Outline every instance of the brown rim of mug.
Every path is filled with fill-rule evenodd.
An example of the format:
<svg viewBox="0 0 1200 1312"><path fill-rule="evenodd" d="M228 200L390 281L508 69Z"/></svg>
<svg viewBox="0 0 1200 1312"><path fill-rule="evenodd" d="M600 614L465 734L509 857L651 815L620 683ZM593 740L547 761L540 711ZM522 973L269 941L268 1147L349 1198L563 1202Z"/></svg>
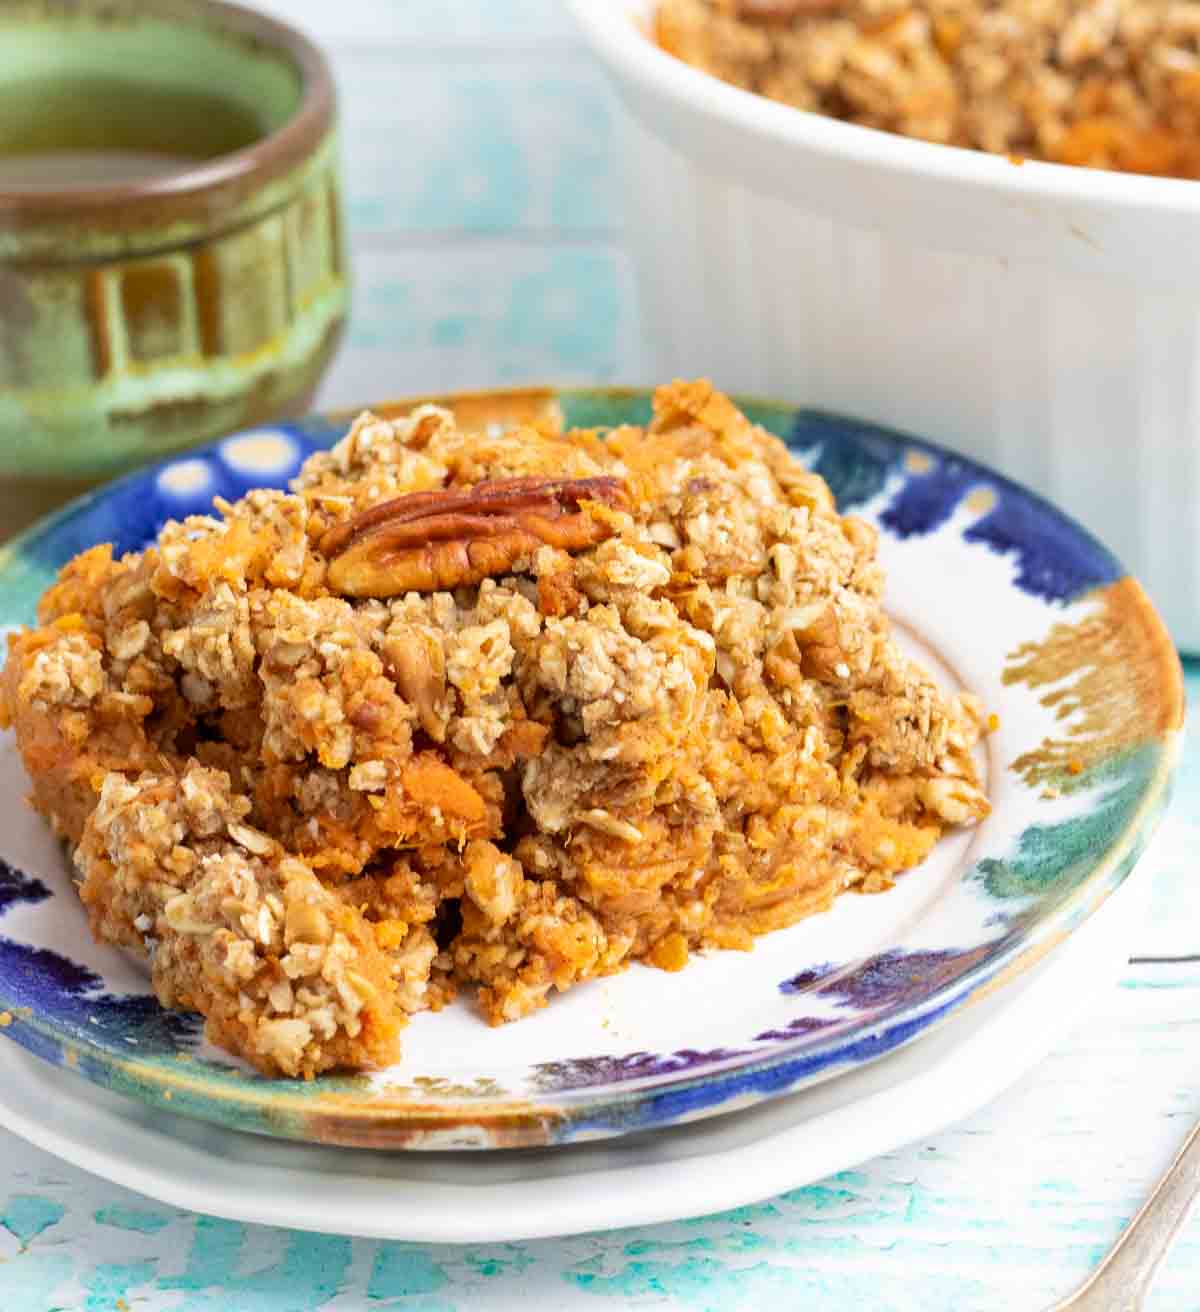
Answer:
<svg viewBox="0 0 1200 1312"><path fill-rule="evenodd" d="M336 94L328 61L319 49L298 30L271 17L223 0L134 0L120 8L224 31L280 53L290 59L302 79L298 108L282 126L243 148L158 177L131 183L106 184L48 191L0 192L0 228L24 228L44 224L68 224L75 232L90 225L134 229L144 222L158 224L180 220L201 222L228 214L262 184L295 168L314 152L335 124Z"/></svg>

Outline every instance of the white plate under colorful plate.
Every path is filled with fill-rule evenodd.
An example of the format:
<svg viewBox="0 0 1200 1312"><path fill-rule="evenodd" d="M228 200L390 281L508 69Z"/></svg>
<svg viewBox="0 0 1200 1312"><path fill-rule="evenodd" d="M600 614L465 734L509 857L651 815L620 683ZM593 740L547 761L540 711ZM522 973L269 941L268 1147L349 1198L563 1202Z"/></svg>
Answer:
<svg viewBox="0 0 1200 1312"><path fill-rule="evenodd" d="M71 1065L100 1085L233 1128L316 1142L373 1147L450 1148L546 1145L671 1125L787 1093L886 1055L1025 971L1084 921L1128 875L1165 804L1178 751L1183 702L1180 668L1164 628L1139 587L1102 546L1045 502L988 471L916 439L787 406L746 403L750 415L784 437L831 485L841 505L879 524L889 610L902 633L944 680L979 693L1000 724L984 745L993 815L977 830L953 836L885 896L843 898L830 912L759 940L753 953L712 953L675 976L644 968L576 989L518 1025L489 1030L464 1000L441 1014L418 1016L406 1032L403 1062L378 1074L292 1082L260 1078L202 1042L195 1018L160 1010L143 975L121 954L91 943L64 853L22 799L25 779L10 738L0 749L0 1032L49 1061ZM307 454L342 435L347 417L327 416L244 435L126 478L50 518L0 554L0 625L32 621L37 597L61 564L83 548L108 540L123 552L144 546L167 518L204 512L216 493L234 499L253 485L284 485ZM458 406L469 419L509 417L557 403L572 427L646 421L650 401L645 393L582 390L464 399Z"/></svg>
<svg viewBox="0 0 1200 1312"><path fill-rule="evenodd" d="M233 1220L350 1235L428 1243L498 1243L657 1223L743 1206L820 1179L928 1136L974 1111L1007 1089L1047 1055L1114 986L1144 915L1153 874L1150 853L1131 878L1055 952L977 1005L960 1011L924 1039L811 1088L731 1114L575 1146L495 1153L376 1153L246 1136L123 1098L56 1071L12 1045L0 1045L0 1125L74 1165L165 1203Z"/></svg>

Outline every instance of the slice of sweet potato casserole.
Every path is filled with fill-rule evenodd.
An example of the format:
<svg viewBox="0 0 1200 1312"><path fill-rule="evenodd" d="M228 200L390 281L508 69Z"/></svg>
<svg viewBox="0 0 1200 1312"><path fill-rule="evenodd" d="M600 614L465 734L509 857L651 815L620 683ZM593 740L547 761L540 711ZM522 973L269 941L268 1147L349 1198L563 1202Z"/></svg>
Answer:
<svg viewBox="0 0 1200 1312"><path fill-rule="evenodd" d="M206 516L166 524L154 546L118 559L100 545L72 560L41 601L38 627L12 636L0 701L33 782L33 801L71 848L94 935L147 955L160 1002L203 1014L209 1037L266 1073L294 1076L392 1063L408 1015L441 1007L466 983L491 1024L523 1018L559 990L639 961L676 971L697 948L735 948L826 907L846 888L877 890L923 859L948 827L976 822L988 809L972 759L980 712L970 696L946 696L890 637L873 528L837 512L827 486L704 381L660 388L649 428L563 432L549 426L467 431L433 405L392 422L364 413L333 450L311 457L289 491L259 490Z"/></svg>

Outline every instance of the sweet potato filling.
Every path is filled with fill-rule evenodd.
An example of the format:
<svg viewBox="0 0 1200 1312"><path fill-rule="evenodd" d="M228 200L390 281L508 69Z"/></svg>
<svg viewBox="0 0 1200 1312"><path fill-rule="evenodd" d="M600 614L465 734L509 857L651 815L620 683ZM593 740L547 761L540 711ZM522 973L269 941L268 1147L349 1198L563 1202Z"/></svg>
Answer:
<svg viewBox="0 0 1200 1312"><path fill-rule="evenodd" d="M549 994L640 960L673 972L701 948L749 948L754 937L826 908L848 887L878 890L925 857L947 827L975 822L988 811L970 755L981 721L974 698L947 695L894 644L883 609L874 529L837 513L827 486L704 381L660 388L651 425L608 432L464 428L435 406L391 422L364 413L334 449L310 458L289 492L265 490L163 529L155 545L119 559L100 545L72 560L40 603L39 627L13 635L0 689L0 713L15 729L38 807L72 848L94 934L148 955L160 1001L205 1015L209 1037L267 1073L294 1076L391 1063L407 1016L442 1006L465 984L489 1023L515 1020L546 1004Z"/></svg>

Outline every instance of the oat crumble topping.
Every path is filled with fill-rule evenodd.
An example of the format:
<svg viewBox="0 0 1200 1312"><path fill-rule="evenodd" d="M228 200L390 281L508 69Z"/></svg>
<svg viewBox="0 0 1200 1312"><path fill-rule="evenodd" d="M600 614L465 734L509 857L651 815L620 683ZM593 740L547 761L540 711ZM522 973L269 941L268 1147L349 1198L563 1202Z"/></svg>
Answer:
<svg viewBox="0 0 1200 1312"><path fill-rule="evenodd" d="M975 698L945 695L894 643L883 608L874 529L837 513L827 486L704 381L659 388L650 427L566 433L546 427L472 431L429 405L395 421L364 414L334 449L310 459L288 493L265 489L163 529L155 545L119 559L101 545L72 560L40 602L39 627L13 635L0 689L0 718L14 726L38 807L71 846L94 935L146 954L161 1003L202 1013L211 1039L269 1074L296 1076L389 1064L408 1015L443 1005L467 985L491 1024L520 1019L569 986L639 961L678 971L698 949L750 947L754 937L826 908L844 889L881 890L928 853L947 827L974 823L989 810L970 755L983 721Z"/></svg>
<svg viewBox="0 0 1200 1312"><path fill-rule="evenodd" d="M656 39L667 52L734 85L791 106L920 139L1067 164L1186 178L1200 178L1200 3L1193 0L775 0L661 0L656 13Z"/></svg>

